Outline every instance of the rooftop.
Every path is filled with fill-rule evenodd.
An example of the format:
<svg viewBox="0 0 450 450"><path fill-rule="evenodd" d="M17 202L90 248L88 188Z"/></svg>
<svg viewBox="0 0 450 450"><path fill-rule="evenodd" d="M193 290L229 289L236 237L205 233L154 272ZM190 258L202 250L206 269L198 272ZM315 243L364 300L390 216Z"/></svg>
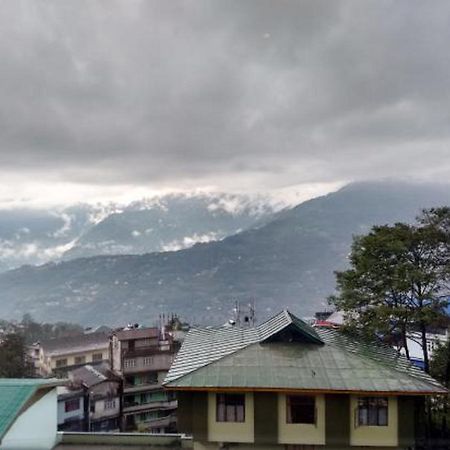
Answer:
<svg viewBox="0 0 450 450"><path fill-rule="evenodd" d="M51 389L62 384L63 380L47 379L0 379L0 442L9 429L21 413L25 411L33 402L34 395L39 391L45 389Z"/></svg>
<svg viewBox="0 0 450 450"><path fill-rule="evenodd" d="M446 393L445 389L428 375L411 365L404 357L397 354L392 348L378 343L359 341L336 330L314 329L288 311L284 311L255 328L197 328L190 331L164 382L165 387L176 389L230 389L243 388L255 390L287 390L349 392L373 392L421 394Z"/></svg>
<svg viewBox="0 0 450 450"><path fill-rule="evenodd" d="M83 334L61 338L51 339L41 342L41 346L47 355L71 354L89 350L96 350L105 348L109 346L109 335L106 333L89 333L87 334Z"/></svg>
<svg viewBox="0 0 450 450"><path fill-rule="evenodd" d="M119 331L115 333L119 340L139 339L152 338L159 338L159 328L155 327L150 327L148 328L138 328L124 329Z"/></svg>
<svg viewBox="0 0 450 450"><path fill-rule="evenodd" d="M113 381L119 380L117 376L113 374L106 363L100 364L95 366L89 365L85 365L71 371L69 377L75 381L79 381L85 386L89 388L93 386L108 380Z"/></svg>

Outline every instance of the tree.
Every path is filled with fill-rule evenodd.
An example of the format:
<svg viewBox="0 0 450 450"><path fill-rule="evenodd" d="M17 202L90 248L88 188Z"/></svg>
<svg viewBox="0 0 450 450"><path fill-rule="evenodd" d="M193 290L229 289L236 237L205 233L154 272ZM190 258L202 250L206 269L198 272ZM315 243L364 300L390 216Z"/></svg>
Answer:
<svg viewBox="0 0 450 450"><path fill-rule="evenodd" d="M425 209L415 225L399 223L392 226L374 226L369 234L354 239L350 257L351 269L336 273L338 295L330 297L330 302L338 309L344 311L348 320L348 327L369 334L377 334L389 338L399 336L401 344L409 358L407 337L413 331L418 331L420 338L420 344L423 351L425 370L429 372L429 359L427 347L427 331L444 316L449 296L450 266L450 208Z"/></svg>
<svg viewBox="0 0 450 450"><path fill-rule="evenodd" d="M32 368L28 361L24 339L20 334L14 333L3 335L0 345L0 377L7 378L20 378L32 376Z"/></svg>
<svg viewBox="0 0 450 450"><path fill-rule="evenodd" d="M450 339L448 339L446 343L440 345L434 350L433 355L430 366L430 374L448 388L450 388Z"/></svg>

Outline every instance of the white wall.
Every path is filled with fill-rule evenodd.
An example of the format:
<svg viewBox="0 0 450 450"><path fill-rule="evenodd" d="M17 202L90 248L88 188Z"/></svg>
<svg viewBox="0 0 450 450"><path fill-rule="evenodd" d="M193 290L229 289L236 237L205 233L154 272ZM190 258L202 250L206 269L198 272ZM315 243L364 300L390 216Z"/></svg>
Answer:
<svg viewBox="0 0 450 450"><path fill-rule="evenodd" d="M62 424L67 420L76 418L83 419L84 417L84 398L82 397L78 397L80 401L80 408L69 412L65 412L65 402L70 400L71 399L63 400L59 400L58 403L58 424Z"/></svg>
<svg viewBox="0 0 450 450"><path fill-rule="evenodd" d="M30 450L39 449L43 449L47 450L51 449L55 446L57 438L57 398L56 387L29 408L18 418L2 440L1 450L26 449Z"/></svg>

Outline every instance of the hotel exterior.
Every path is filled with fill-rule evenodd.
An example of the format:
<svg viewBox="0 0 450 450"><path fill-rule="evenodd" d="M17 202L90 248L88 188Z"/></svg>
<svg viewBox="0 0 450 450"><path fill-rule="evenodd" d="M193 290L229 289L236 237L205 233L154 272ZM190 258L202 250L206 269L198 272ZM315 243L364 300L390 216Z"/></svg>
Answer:
<svg viewBox="0 0 450 450"><path fill-rule="evenodd" d="M178 431L193 435L194 449L243 448L273 449L290 448L323 448L352 449L360 447L377 448L408 448L415 445L416 435L419 431L417 418L423 410L423 400L426 395L447 394L446 389L389 347L374 343L358 342L338 330L314 329L286 310L257 327L249 328L228 327L193 329L189 332L164 382L165 388L178 392Z"/></svg>

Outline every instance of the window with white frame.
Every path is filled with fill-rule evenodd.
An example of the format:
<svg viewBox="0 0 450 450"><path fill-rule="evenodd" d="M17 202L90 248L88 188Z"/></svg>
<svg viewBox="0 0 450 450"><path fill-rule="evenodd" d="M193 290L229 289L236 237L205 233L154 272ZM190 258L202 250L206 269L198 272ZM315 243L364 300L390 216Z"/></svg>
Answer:
<svg viewBox="0 0 450 450"><path fill-rule="evenodd" d="M115 409L116 407L116 403L115 399L111 400L105 400L104 405L104 409L106 410Z"/></svg>
<svg viewBox="0 0 450 450"><path fill-rule="evenodd" d="M143 362L144 366L149 366L153 364L153 357L151 356L147 356L149 357L144 357Z"/></svg>
<svg viewBox="0 0 450 450"><path fill-rule="evenodd" d="M136 359L125 359L124 362L124 367L127 368L132 368L136 367Z"/></svg>

